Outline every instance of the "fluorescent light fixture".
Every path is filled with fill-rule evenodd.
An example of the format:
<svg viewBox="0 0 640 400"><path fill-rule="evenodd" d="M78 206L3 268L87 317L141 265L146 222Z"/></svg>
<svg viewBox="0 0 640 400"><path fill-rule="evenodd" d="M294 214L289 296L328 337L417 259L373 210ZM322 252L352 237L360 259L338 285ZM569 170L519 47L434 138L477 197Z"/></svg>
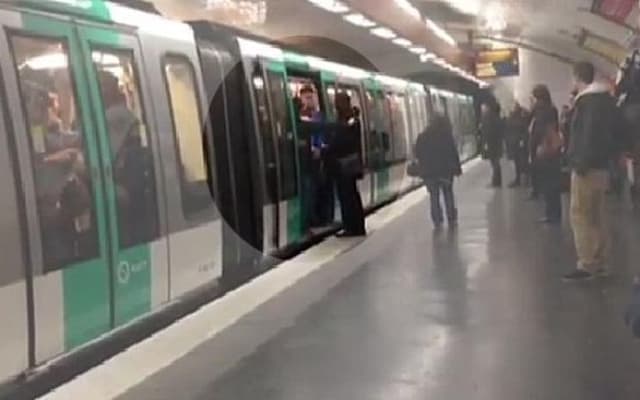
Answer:
<svg viewBox="0 0 640 400"><path fill-rule="evenodd" d="M446 2L454 8L461 12L465 14L474 15L479 15L481 8L481 0L446 0Z"/></svg>
<svg viewBox="0 0 640 400"><path fill-rule="evenodd" d="M438 57L433 53L425 53L427 54L422 54L420 57L420 61L423 62L428 62L428 61L436 59Z"/></svg>
<svg viewBox="0 0 640 400"><path fill-rule="evenodd" d="M412 45L412 43L410 40L402 38L395 38L397 39L393 39L392 42L397 45L403 47L408 47Z"/></svg>
<svg viewBox="0 0 640 400"><path fill-rule="evenodd" d="M448 43L448 44L452 46L456 46L457 44L456 40L445 30L432 20L428 18L425 18L425 21L428 28L441 39Z"/></svg>
<svg viewBox="0 0 640 400"><path fill-rule="evenodd" d="M370 33L376 36L386 39L392 39L397 37L397 36L391 29L384 27L379 27L370 30Z"/></svg>
<svg viewBox="0 0 640 400"><path fill-rule="evenodd" d="M506 15L504 7L500 3L494 2L489 5L484 11L485 27L489 30L493 32L499 32L504 31L507 27Z"/></svg>
<svg viewBox="0 0 640 400"><path fill-rule="evenodd" d="M419 55L427 53L427 49L423 47L417 46L416 47L412 47L408 50L411 52L415 54L419 54Z"/></svg>
<svg viewBox="0 0 640 400"><path fill-rule="evenodd" d="M412 16L417 19L421 19L421 14L419 10L408 0L394 0L397 5L406 12Z"/></svg>
<svg viewBox="0 0 640 400"><path fill-rule="evenodd" d="M354 25L366 28L370 28L375 26L376 24L375 22L367 18L363 15L358 13L353 13L351 14L345 15L343 18L347 21Z"/></svg>
<svg viewBox="0 0 640 400"><path fill-rule="evenodd" d="M348 12L350 9L346 4L340 1L334 0L307 0L312 4L320 8L330 12L339 14Z"/></svg>

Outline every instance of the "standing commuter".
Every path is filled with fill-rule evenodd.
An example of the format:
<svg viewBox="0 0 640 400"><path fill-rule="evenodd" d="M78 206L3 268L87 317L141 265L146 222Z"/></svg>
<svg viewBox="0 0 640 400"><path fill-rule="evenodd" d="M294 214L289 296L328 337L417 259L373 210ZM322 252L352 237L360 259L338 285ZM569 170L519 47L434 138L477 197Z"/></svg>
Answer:
<svg viewBox="0 0 640 400"><path fill-rule="evenodd" d="M335 177L336 184L344 229L338 236L343 237L366 236L365 218L362 201L357 186L357 180L361 178L363 173L362 159L360 152L360 123L354 116L350 98L345 92L338 92L335 98L335 106L337 113L337 123L327 148L327 160L330 173Z"/></svg>
<svg viewBox="0 0 640 400"><path fill-rule="evenodd" d="M517 187L521 185L522 177L526 172L527 168L528 154L528 125L529 119L528 112L520 104L516 102L513 110L509 116L507 122L507 147L509 158L513 160L515 169L515 177L514 181L510 183L509 187Z"/></svg>
<svg viewBox="0 0 640 400"><path fill-rule="evenodd" d="M499 112L499 106L495 100L482 104L480 129L483 146L483 154L484 158L490 161L492 169L492 177L490 187L498 188L502 186L502 174L500 162L503 154L503 140L502 123Z"/></svg>
<svg viewBox="0 0 640 400"><path fill-rule="evenodd" d="M462 175L461 166L458 151L453 137L451 124L448 118L442 114L437 114L426 129L417 138L414 152L418 161L419 173L425 184L430 195L431 216L435 229L440 228L444 221L440 198L440 192L444 198L447 219L450 227L456 227L458 217L453 188L454 177Z"/></svg>
<svg viewBox="0 0 640 400"><path fill-rule="evenodd" d="M322 152L325 140L322 126L323 118L316 101L316 94L314 88L310 85L305 85L300 89L299 96L300 109L299 114L301 123L300 129L305 139L305 146L304 150L306 162L304 164L306 173L303 174L304 178L303 182L305 191L304 195L307 212L305 225L308 227L315 227L324 225L325 223L322 212L326 205L322 204L323 197L321 192L326 189L326 176L322 159Z"/></svg>
<svg viewBox="0 0 640 400"><path fill-rule="evenodd" d="M538 185L538 189L544 195L545 207L545 216L540 222L551 224L560 224L562 216L561 194L562 190L562 156L563 140L560 131L558 113L552 102L550 93L546 85L538 85L532 90L533 117L531 125L531 137L536 137L538 142L535 152Z"/></svg>
<svg viewBox="0 0 640 400"><path fill-rule="evenodd" d="M596 275L606 275L607 271L606 267L609 236L607 221L606 194L609 182L609 167L614 150L613 136L618 123L617 108L613 97L609 94L607 86L594 81L595 75L594 66L586 61L575 64L573 71L575 87L578 93L576 97L574 113L571 128L571 141L568 153L570 165L572 169L571 186L571 223L573 228L576 250L578 259L576 269L564 276L564 279L573 281L589 279Z"/></svg>

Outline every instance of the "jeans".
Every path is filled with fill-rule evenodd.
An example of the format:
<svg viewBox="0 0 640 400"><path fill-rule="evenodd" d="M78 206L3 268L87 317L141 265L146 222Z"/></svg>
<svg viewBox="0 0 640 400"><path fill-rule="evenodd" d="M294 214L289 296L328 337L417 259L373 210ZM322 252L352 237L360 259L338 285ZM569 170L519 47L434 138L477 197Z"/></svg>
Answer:
<svg viewBox="0 0 640 400"><path fill-rule="evenodd" d="M430 195L431 213L432 220L435 225L441 225L444 221L442 208L440 200L440 193L442 193L444 199L447 218L450 224L457 222L457 211L453 189L453 179L430 179L426 181L427 189Z"/></svg>
<svg viewBox="0 0 640 400"><path fill-rule="evenodd" d="M609 178L608 170L592 170L583 175L572 172L571 183L571 222L574 233L574 237L579 267L592 272L594 268L601 267L605 264L609 244L608 217L606 206L606 193L608 188Z"/></svg>
<svg viewBox="0 0 640 400"><path fill-rule="evenodd" d="M495 159L490 160L492 168L492 178L491 185L497 187L502 185L502 174L500 161L499 157Z"/></svg>

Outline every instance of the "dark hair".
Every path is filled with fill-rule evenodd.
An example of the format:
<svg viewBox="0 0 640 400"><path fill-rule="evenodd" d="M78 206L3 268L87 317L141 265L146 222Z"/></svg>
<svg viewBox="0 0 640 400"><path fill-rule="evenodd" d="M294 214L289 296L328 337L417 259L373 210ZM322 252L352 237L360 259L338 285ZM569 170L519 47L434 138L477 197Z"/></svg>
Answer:
<svg viewBox="0 0 640 400"><path fill-rule="evenodd" d="M595 78L595 68L593 64L587 61L583 61L575 64L573 68L573 73L576 78L580 81L586 84L592 84Z"/></svg>
<svg viewBox="0 0 640 400"><path fill-rule="evenodd" d="M532 96L538 101L551 106L552 102L550 92L547 86L543 84L538 84L533 88L532 92Z"/></svg>
<svg viewBox="0 0 640 400"><path fill-rule="evenodd" d="M312 94L315 92L312 86L308 84L305 84L300 90L300 94Z"/></svg>

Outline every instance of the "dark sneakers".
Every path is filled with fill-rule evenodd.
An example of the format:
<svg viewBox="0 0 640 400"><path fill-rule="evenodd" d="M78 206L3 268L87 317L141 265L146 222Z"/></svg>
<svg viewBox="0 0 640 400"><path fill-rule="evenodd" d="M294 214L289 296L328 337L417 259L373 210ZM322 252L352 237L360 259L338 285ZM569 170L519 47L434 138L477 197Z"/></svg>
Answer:
<svg viewBox="0 0 640 400"><path fill-rule="evenodd" d="M577 269L563 276L563 281L570 282L586 281L590 280L594 278L594 275L587 271L581 269Z"/></svg>

